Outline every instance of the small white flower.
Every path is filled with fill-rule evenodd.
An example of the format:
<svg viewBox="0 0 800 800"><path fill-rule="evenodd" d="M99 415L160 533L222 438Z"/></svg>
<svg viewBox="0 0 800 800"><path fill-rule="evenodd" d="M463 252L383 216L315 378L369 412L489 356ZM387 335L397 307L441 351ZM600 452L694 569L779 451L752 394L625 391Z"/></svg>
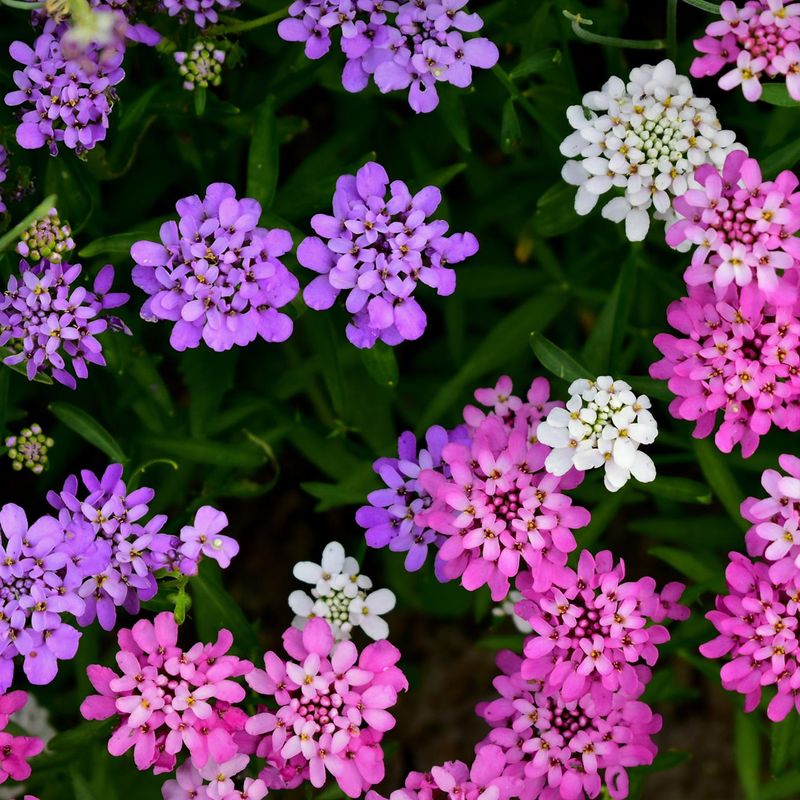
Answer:
<svg viewBox="0 0 800 800"><path fill-rule="evenodd" d="M326 619L330 624L337 641L349 639L354 627L361 627L364 632L373 639L385 639L388 635L388 626L381 616L394 608L395 595L389 589L379 589L368 594L373 585L371 580L359 572L360 567L355 558L347 557L341 543L331 542L325 547L320 564L306 561L295 564L293 574L297 579L312 585L310 594L302 590L293 591L289 596L288 603L295 616L292 625L302 630L309 618L318 617Z"/></svg>
<svg viewBox="0 0 800 800"><path fill-rule="evenodd" d="M603 208L602 215L612 221L625 223L627 237L632 241L643 240L649 228L651 207L657 219L672 220L672 198L688 191L695 167L705 163L722 164L727 153L734 147L735 133L722 129L709 99L695 97L689 79L677 74L673 62L666 60L654 66L646 65L632 69L627 85L618 77L612 76L601 89L584 95L582 106L570 106L566 116L574 131L561 143L561 153L568 159L562 171L563 180L578 188L575 201L576 213L583 215L591 213L601 196L615 189L623 189L623 196L613 198Z"/></svg>
<svg viewBox="0 0 800 800"><path fill-rule="evenodd" d="M582 379L573 382L569 388L570 398L565 408L554 408L537 428L537 436L540 441L552 448L545 461L546 471L558 476L563 475L572 468L582 471L604 467L605 471L604 483L610 491L618 491L632 476L642 482L649 482L655 479L655 467L651 458L641 451L639 447L654 443L658 433L657 423L650 410L650 399L643 395L636 397L628 383L606 376L601 376L594 380Z"/></svg>

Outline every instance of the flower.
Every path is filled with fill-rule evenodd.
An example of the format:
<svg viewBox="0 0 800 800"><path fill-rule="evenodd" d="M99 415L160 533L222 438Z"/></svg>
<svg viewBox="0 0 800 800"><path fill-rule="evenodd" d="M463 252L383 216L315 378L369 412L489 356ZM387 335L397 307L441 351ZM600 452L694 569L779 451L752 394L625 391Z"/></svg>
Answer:
<svg viewBox="0 0 800 800"><path fill-rule="evenodd" d="M366 576L359 574L359 564L354 558L345 556L345 551L341 544L334 541L325 546L320 564L305 561L296 563L292 571L296 578L313 586L310 595L300 590L292 592L289 598L289 605L296 615L293 625L302 630L311 618L321 618L327 621L337 641L349 639L353 628L359 627L374 640L387 639L389 631L388 624L380 617L394 608L396 600L394 595L388 588L371 591L372 581Z"/></svg>
<svg viewBox="0 0 800 800"><path fill-rule="evenodd" d="M390 182L385 168L370 161L355 174L338 178L333 201L333 215L316 214L310 223L317 235L305 238L298 247L297 258L302 266L319 274L303 289L304 302L315 311L331 308L341 291L347 290L345 306L353 316L346 330L348 339L359 348L372 348L378 339L390 345L421 337L427 325L427 316L414 297L419 281L446 297L455 291L456 277L451 265L459 263L478 252L478 241L469 233L446 236L449 226L445 220L427 221L441 203L441 192L434 186L426 187L413 196L403 181Z"/></svg>
<svg viewBox="0 0 800 800"><path fill-rule="evenodd" d="M224 183L213 183L207 187L204 199L196 195L179 200L175 206L181 220L164 222L160 231L160 242L138 241L131 247L131 255L137 265L133 270L133 282L150 296L141 309L142 318L148 321L166 320L174 322L169 343L178 351L197 347L201 340L215 351L223 351L252 342L259 336L269 342L284 341L292 334L292 319L277 310L287 305L297 294L300 285L279 259L292 249L291 235L285 230L258 228L262 210L258 201L248 198L237 200L234 187Z"/></svg>
<svg viewBox="0 0 800 800"><path fill-rule="evenodd" d="M81 272L81 265L55 264L45 261L34 267L23 260L20 264L20 276L10 276L6 290L0 300L0 344L15 352L2 361L8 365L24 364L29 381L41 374L48 375L69 388L76 388L76 378L87 378L89 364L105 365L101 342L95 337L110 329L127 330L121 321L102 313L127 303L128 294L110 292L115 270L109 264L99 272L93 283L93 292L81 286L74 286Z"/></svg>
<svg viewBox="0 0 800 800"><path fill-rule="evenodd" d="M650 376L666 381L675 398L669 406L672 417L695 421L694 437L704 439L715 428L719 410L724 414L714 442L720 450L727 453L740 443L743 457L748 457L757 449L760 439L772 426L791 431L800 430L800 382L798 378L800 327L796 300L782 293L770 301L754 283L739 289L731 284L720 299L709 286L689 287L688 296L670 304L667 313L668 322L682 335L677 337L667 333L658 334L653 341L664 357L650 367Z"/></svg>
<svg viewBox="0 0 800 800"><path fill-rule="evenodd" d="M628 767L650 765L658 750L651 737L661 729L661 717L638 699L639 694L609 693L605 703L599 703L591 694L569 701L558 691L549 690L541 681L527 677L527 660L504 650L496 658L502 674L493 682L501 697L478 706L478 712L493 729L477 749L479 757L484 748L495 746L501 750L500 763L505 763L502 773L503 780L525 786L522 795L547 800L581 800L598 797L603 785L614 800L628 797Z"/></svg>
<svg viewBox="0 0 800 800"><path fill-rule="evenodd" d="M71 237L71 228L66 222L62 223L55 208L51 208L46 216L33 222L22 234L15 251L30 262L36 263L44 259L55 264L61 263L63 256L75 249L75 244Z"/></svg>
<svg viewBox="0 0 800 800"><path fill-rule="evenodd" d="M197 87L206 88L210 86L220 86L222 79L222 69L226 56L223 50L201 39L195 42L190 52L180 51L173 55L178 66L179 72L184 79L183 86L186 90L192 91Z"/></svg>
<svg viewBox="0 0 800 800"><path fill-rule="evenodd" d="M0 695L0 785L10 779L14 781L21 781L27 779L31 774L31 767L27 762L31 758L41 753L44 748L44 742L38 737L13 735L5 730L12 714L20 711L25 705L29 697L24 691L16 691L6 694ZM32 797L26 795L25 800L37 800Z"/></svg>
<svg viewBox="0 0 800 800"><path fill-rule="evenodd" d="M746 100L753 102L759 99L762 93L761 78L785 76L787 88L791 97L800 101L800 50L796 42L800 37L800 3L783 0L749 0L740 8L730 0L725 0L718 9L722 19L707 25L706 35L694 42L695 48L702 54L693 60L690 71L694 77L703 77L717 74L728 66L733 65L732 69L721 76L717 84L727 91L741 85Z"/></svg>
<svg viewBox="0 0 800 800"><path fill-rule="evenodd" d="M796 260L800 258L800 241L794 235L800 228L800 192L795 191L799 183L796 175L787 169L773 181L763 181L759 163L741 151L734 151L727 156L721 172L710 164L699 166L694 177L698 185L675 199L674 208L681 218L667 230L666 240L672 247L693 243L697 246L684 276L690 286L712 283L720 297L731 283L741 286L748 285L755 278L760 289L771 296L782 286L777 272L796 269Z"/></svg>
<svg viewBox="0 0 800 800"><path fill-rule="evenodd" d="M634 395L629 384L608 376L601 376L594 380L582 379L573 382L568 389L570 399L565 408L553 408L537 429L537 438L544 444L554 448L546 458L545 467L551 474L562 476L572 468L583 471L600 467L605 467L604 483L609 491L615 492L624 486L632 475L639 481L652 482L657 474L652 459L640 450L639 446L652 444L658 433L657 424L650 410L649 397Z"/></svg>
<svg viewBox="0 0 800 800"><path fill-rule="evenodd" d="M567 183L578 187L574 208L581 216L591 212L600 197L613 189L622 189L625 194L613 198L603 207L602 216L615 222L625 221L626 237L632 241L643 241L650 224L649 210L654 207L656 219L669 218L672 197L686 194L694 169L706 163L720 165L735 143L735 133L722 129L714 108L707 99L695 97L689 79L676 74L674 62L665 60L654 66L645 65L632 69L627 85L620 77L612 76L600 90L585 94L582 106L571 106L567 112L568 121L575 130L561 143L561 153L568 158L561 175Z"/></svg>
<svg viewBox="0 0 800 800"><path fill-rule="evenodd" d="M437 83L446 82L463 89L472 83L472 68L489 69L498 62L499 50L489 39L481 37L464 39L464 34L474 33L483 27L480 15L466 11L467 0L415 0L411 2L384 0L296 0L289 7L290 17L279 23L278 32L282 40L304 42L306 57L317 60L327 54L331 45L331 31L337 27L341 28L341 48L347 59L341 81L347 91L358 92L367 87L371 76L381 93L408 89L408 103L416 113L430 112L438 106Z"/></svg>
<svg viewBox="0 0 800 800"><path fill-rule="evenodd" d="M639 696L650 677L650 669L658 659L658 646L670 639L667 629L658 623L667 618L682 620L689 617L688 608L676 604L683 589L682 584L669 584L660 594L651 578L625 582L624 562L615 563L609 550L593 555L584 549L579 556L577 571L567 568L560 570L550 587L544 590L537 589L538 577L532 572L521 573L516 583L524 598L516 605L516 613L530 624L535 633L525 641L523 674L526 679L542 681L547 690L556 691L564 702L572 703L590 695L599 708L606 708L612 694L621 693L630 697Z"/></svg>
<svg viewBox="0 0 800 800"><path fill-rule="evenodd" d="M41 428L38 424L34 424L22 430L19 435L6 438L5 445L8 449L8 455L12 460L12 468L16 471L20 471L24 468L28 469L35 474L40 474L48 467L48 450L54 446L54 440L43 433Z"/></svg>
<svg viewBox="0 0 800 800"><path fill-rule="evenodd" d="M241 5L241 0L161 0L161 4L171 17L177 16L180 22L185 25L191 19L198 28L205 28L209 23L216 24L219 20L219 12L226 12L233 11Z"/></svg>
<svg viewBox="0 0 800 800"><path fill-rule="evenodd" d="M761 560L752 560L733 551L726 572L728 594L717 597L715 610L705 615L718 631L717 637L701 646L700 651L708 659L726 658L721 670L722 687L745 696L744 711L753 711L760 703L763 687L775 685L777 691L770 700L767 710L768 718L774 722L782 721L794 708L800 711L800 671L798 663L798 595L800 591L800 571L796 570L778 580L773 579L772 568Z"/></svg>
<svg viewBox="0 0 800 800"><path fill-rule="evenodd" d="M186 748L193 766L202 770L212 759L218 765L228 762L239 752L234 736L243 730L247 715L232 706L245 698L245 690L235 679L249 674L254 668L250 662L228 654L234 637L223 628L214 644L196 644L187 651L178 646L178 627L171 612L161 612L153 622L141 618L129 629L121 629L118 635L119 650L116 657L119 672L94 663L87 668L87 675L98 694L88 696L81 705L81 714L90 721L117 717L117 724L108 744L109 753L118 757L132 748L137 769L170 772L175 768L176 756Z"/></svg>
<svg viewBox="0 0 800 800"><path fill-rule="evenodd" d="M222 568L227 568L232 560L239 552L239 545L236 540L220 533L228 524L227 514L207 505L197 510L193 524L182 528L180 534L181 543L178 548L180 559L180 571L186 574L195 574L201 556L209 557L217 561Z"/></svg>
<svg viewBox="0 0 800 800"><path fill-rule="evenodd" d="M253 690L273 700L278 710L265 710L248 719L245 728L248 733L269 740L273 750L285 759L301 759L307 763L309 779L315 788L322 787L330 773L347 796L355 798L384 777L383 754L380 742L384 733L394 727L395 721L388 709L395 705L398 692L407 689L407 679L396 665L400 652L385 640L369 644L360 654L351 641L336 642L330 625L325 619L316 618L308 621L302 632L290 627L284 635L284 646L291 659L285 660L272 651L265 654L265 670L257 669L245 678Z"/></svg>

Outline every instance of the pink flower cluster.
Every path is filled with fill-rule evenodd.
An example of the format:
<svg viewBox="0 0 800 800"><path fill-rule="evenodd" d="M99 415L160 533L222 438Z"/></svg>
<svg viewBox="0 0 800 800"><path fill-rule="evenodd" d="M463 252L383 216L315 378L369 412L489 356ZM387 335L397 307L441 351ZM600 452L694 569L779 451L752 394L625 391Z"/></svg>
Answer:
<svg viewBox="0 0 800 800"><path fill-rule="evenodd" d="M602 713L611 708L613 696L639 697L651 676L650 669L658 659L658 645L670 640L667 629L659 623L666 619L683 620L689 617L689 609L678 603L684 588L680 583L667 584L659 594L653 578L645 577L635 581L625 581L624 562L615 563L609 550L594 555L585 550L580 553L577 572L567 567L560 571L548 589L537 589L538 576L529 572L521 573L516 583L523 596L514 611L533 628L535 634L526 640L524 651L526 658L520 670L526 680L541 681L544 689L556 695L566 704L590 698L594 706Z"/></svg>
<svg viewBox="0 0 800 800"><path fill-rule="evenodd" d="M384 778L383 752L380 743L384 733L394 727L396 721L388 710L396 704L398 692L408 689L407 679L396 665L401 653L385 639L369 645L360 654L351 641L335 643L330 624L321 618L313 618L302 631L290 627L284 634L284 646L290 659L285 660L272 651L265 653L265 670L254 670L246 679L256 692L273 699L278 710L264 710L248 720L245 731L262 738L257 753L269 759L281 782L301 775L318 788L324 785L329 772L346 795L356 798Z"/></svg>
<svg viewBox="0 0 800 800"><path fill-rule="evenodd" d="M741 85L746 100L758 101L762 93L761 79L784 76L789 94L796 100L800 100L800 49L797 43L800 38L800 3L783 0L749 0L740 8L731 0L727 0L720 5L721 18L707 26L705 36L695 41L695 48L702 54L693 61L690 71L693 77L705 77L717 74L729 65L734 66L719 79L719 86L727 91Z"/></svg>
<svg viewBox="0 0 800 800"><path fill-rule="evenodd" d="M566 564L568 554L577 547L572 530L587 525L591 517L586 509L574 505L564 492L579 484L583 475L573 470L561 477L550 475L543 466L550 449L536 440L535 431L538 424L554 404L548 402L546 380L530 389L535 402L524 403L511 394L511 381L504 376L495 388L476 391L478 401L494 407L489 414L468 405L464 417L471 434L470 440L449 442L442 450L443 469L424 469L419 476L419 484L433 500L430 506L417 514L416 523L445 537L438 554L438 573L445 579L461 578L462 585L471 591L488 584L495 602L507 597L511 579L527 567L535 572L541 586L549 585L553 575Z"/></svg>
<svg viewBox="0 0 800 800"><path fill-rule="evenodd" d="M757 449L760 437L768 432L772 425L788 431L800 431L800 318L800 305L795 292L778 292L772 300L753 283L739 290L731 285L719 298L709 286L690 286L688 296L670 304L667 314L668 321L681 335L663 333L656 336L654 343L664 357L649 368L651 377L666 380L675 397L669 407L674 417L695 422L694 437L705 438L715 429L721 411L722 421L714 436L717 447L727 453L740 443L743 457L748 457Z"/></svg>
<svg viewBox="0 0 800 800"><path fill-rule="evenodd" d="M162 612L152 622L143 619L118 633L119 651L116 657L119 673L100 665L90 665L86 673L98 694L89 696L80 707L85 719L100 720L118 716L119 721L108 743L108 751L117 757L133 748L136 766L142 770L152 768L156 774L175 770L176 756L186 749L194 766L202 770L211 761L218 765L228 762L240 753L237 741L247 719L246 713L232 705L244 699L246 690L233 679L251 673L253 664L228 654L233 641L231 634L223 628L215 644L196 644L187 651L178 646L178 627L171 612Z"/></svg>
<svg viewBox="0 0 800 800"><path fill-rule="evenodd" d="M638 700L638 693L611 692L600 705L591 692L569 702L564 695L527 675L528 660L503 650L496 661L502 672L493 682L500 698L479 705L477 711L493 728L477 749L479 756L486 749L496 747L502 750L503 780L521 787L512 795L531 800L579 800L597 797L604 785L612 798L625 798L628 794L627 768L651 764L658 750L651 737L661 729L661 719L646 704Z"/></svg>
<svg viewBox="0 0 800 800"><path fill-rule="evenodd" d="M27 702L28 697L26 692L20 691L15 691L7 694L0 695L0 784L4 783L9 779L16 781L26 780L31 774L31 768L27 761L42 752L45 743L37 737L17 736L5 730L8 725L11 715L23 708ZM26 795L24 800L37 800L33 796Z"/></svg>
<svg viewBox="0 0 800 800"><path fill-rule="evenodd" d="M791 297L796 293L796 281L780 281L779 274L791 269L793 278L800 255L800 240L794 235L800 228L800 192L796 191L800 182L793 172L786 170L773 181L764 181L758 162L743 151L737 150L727 156L721 173L711 164L700 165L693 176L701 188L690 189L674 201L674 208L683 218L670 227L666 235L667 243L674 247L690 244L695 246L691 263L683 277L690 286L712 283L719 297L732 282L741 287L756 279L758 287L774 299L776 294Z"/></svg>

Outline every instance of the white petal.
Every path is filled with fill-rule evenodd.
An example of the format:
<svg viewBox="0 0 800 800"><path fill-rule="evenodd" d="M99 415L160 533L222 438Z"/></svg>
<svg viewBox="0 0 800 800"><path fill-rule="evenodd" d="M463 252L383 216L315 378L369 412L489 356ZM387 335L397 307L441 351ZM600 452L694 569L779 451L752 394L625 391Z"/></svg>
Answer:
<svg viewBox="0 0 800 800"><path fill-rule="evenodd" d="M387 639L389 632L389 628L387 623L382 618L369 614L361 619L359 624L363 631L374 640Z"/></svg>
<svg viewBox="0 0 800 800"><path fill-rule="evenodd" d="M368 595L362 606L366 608L369 615L380 615L390 612L395 606L396 602L396 598L393 592L383 587Z"/></svg>
<svg viewBox="0 0 800 800"><path fill-rule="evenodd" d="M308 617L312 612L314 605L314 600L302 590L297 590L290 593L288 600L288 604L291 610L297 615L301 617Z"/></svg>
<svg viewBox="0 0 800 800"><path fill-rule="evenodd" d="M324 571L332 575L341 573L345 560L345 552L343 546L338 542L334 542L329 543L324 549L322 559L322 567Z"/></svg>
<svg viewBox="0 0 800 800"><path fill-rule="evenodd" d="M631 241L644 241L649 228L650 221L648 213L641 209L632 209L626 217L626 236Z"/></svg>
<svg viewBox="0 0 800 800"><path fill-rule="evenodd" d="M545 466L546 470L552 474L558 476L564 475L572 466L574 450L568 447L562 447L557 449L552 450L546 459Z"/></svg>
<svg viewBox="0 0 800 800"><path fill-rule="evenodd" d="M609 201L604 207L601 214L604 218L616 223L622 222L631 209L630 204L622 197L618 197Z"/></svg>
<svg viewBox="0 0 800 800"><path fill-rule="evenodd" d="M293 574L295 578L306 583L312 584L316 584L322 574L322 568L317 564L307 561L302 561L295 564L293 570Z"/></svg>
<svg viewBox="0 0 800 800"><path fill-rule="evenodd" d="M626 437L619 437L614 444L613 455L614 461L626 470L630 470L632 466L637 450L636 444Z"/></svg>
<svg viewBox="0 0 800 800"><path fill-rule="evenodd" d="M631 466L631 472L636 479L641 482L646 483L652 482L656 476L656 471L654 463L650 457L645 453L638 450Z"/></svg>
<svg viewBox="0 0 800 800"><path fill-rule="evenodd" d="M585 186L580 186L576 192L575 203L575 210L577 214L584 216L590 213L595 207L598 201L598 195L592 192Z"/></svg>
<svg viewBox="0 0 800 800"><path fill-rule="evenodd" d="M538 427L536 433L537 439L544 444L554 448L564 448L569 442L569 434L565 428L554 428L544 421Z"/></svg>

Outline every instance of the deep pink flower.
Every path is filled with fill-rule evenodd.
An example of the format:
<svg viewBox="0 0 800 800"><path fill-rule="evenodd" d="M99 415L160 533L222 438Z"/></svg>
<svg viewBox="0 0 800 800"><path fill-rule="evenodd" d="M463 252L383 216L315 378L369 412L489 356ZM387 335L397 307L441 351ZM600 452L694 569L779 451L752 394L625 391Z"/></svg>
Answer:
<svg viewBox="0 0 800 800"><path fill-rule="evenodd" d="M10 715L22 708L27 702L27 694L22 691L15 691L0 696L0 784L6 782L9 778L15 781L24 781L31 775L31 768L27 760L37 755L44 749L44 742L37 737L17 736L5 731ZM26 795L25 800L37 800Z"/></svg>

